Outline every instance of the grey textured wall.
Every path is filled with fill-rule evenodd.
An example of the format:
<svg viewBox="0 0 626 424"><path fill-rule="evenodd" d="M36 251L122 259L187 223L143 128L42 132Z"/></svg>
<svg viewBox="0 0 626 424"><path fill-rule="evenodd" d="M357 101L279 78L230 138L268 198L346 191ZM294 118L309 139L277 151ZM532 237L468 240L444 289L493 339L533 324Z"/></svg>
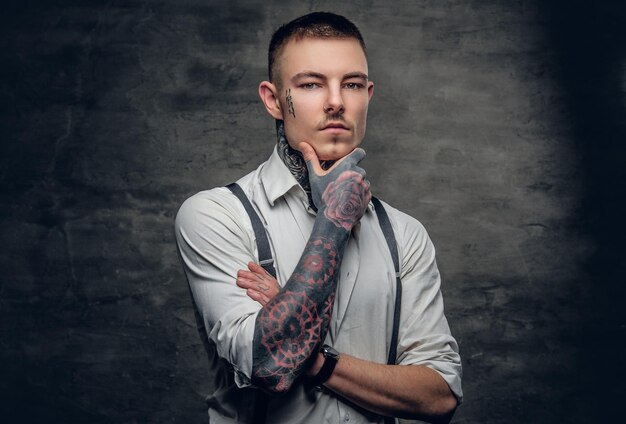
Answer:
<svg viewBox="0 0 626 424"><path fill-rule="evenodd" d="M256 86L265 76L265 49L274 26L311 10L329 10L348 15L360 26L369 45L370 71L376 86L364 148L369 152L365 164L376 194L424 222L437 246L448 319L463 351L466 400L454 419L458 423L502 423L605 422L622 415L617 409L623 396L624 360L624 172L626 97L625 7L616 2L484 1L309 2L299 5L275 1L23 1L5 4L1 18L0 81L1 90L0 235L4 247L0 254L0 419L4 422L101 423L206 422L203 397L211 390L205 356L196 333L187 290L175 251L171 224L179 203L195 192L235 180L268 156L274 142L273 125L257 98Z"/></svg>

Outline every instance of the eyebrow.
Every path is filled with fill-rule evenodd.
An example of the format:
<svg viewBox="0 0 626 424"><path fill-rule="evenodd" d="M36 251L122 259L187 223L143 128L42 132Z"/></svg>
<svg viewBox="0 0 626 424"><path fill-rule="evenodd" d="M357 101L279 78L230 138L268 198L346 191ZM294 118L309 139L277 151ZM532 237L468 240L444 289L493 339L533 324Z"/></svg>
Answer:
<svg viewBox="0 0 626 424"><path fill-rule="evenodd" d="M360 78L366 81L368 80L368 75L361 72L354 72L344 75L343 79Z"/></svg>
<svg viewBox="0 0 626 424"><path fill-rule="evenodd" d="M323 74L317 72L309 71L305 71L294 75L291 79L292 82L295 82L303 78L315 78L323 80L327 80L327 77ZM354 78L358 78L362 79L366 81L369 80L367 74L360 72L353 72L343 75L342 80Z"/></svg>

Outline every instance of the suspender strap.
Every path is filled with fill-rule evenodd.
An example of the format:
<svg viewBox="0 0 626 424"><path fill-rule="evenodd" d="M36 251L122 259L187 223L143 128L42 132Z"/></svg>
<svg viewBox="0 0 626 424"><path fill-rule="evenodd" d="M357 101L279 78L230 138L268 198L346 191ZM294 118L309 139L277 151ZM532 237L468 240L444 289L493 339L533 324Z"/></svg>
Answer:
<svg viewBox="0 0 626 424"><path fill-rule="evenodd" d="M233 183L226 186L241 202L250 218L256 239L259 260L259 264L270 274L276 279L276 272L272 262L274 262L266 231L257 213L254 209L248 198L237 183Z"/></svg>
<svg viewBox="0 0 626 424"><path fill-rule="evenodd" d="M392 365L396 363L398 335L402 292L402 287L400 279L400 271L399 260L396 241L389 218L382 204L379 199L372 197L379 223L384 235L394 263L396 278L396 295L394 313L393 327L388 360L388 364Z"/></svg>
<svg viewBox="0 0 626 424"><path fill-rule="evenodd" d="M402 291L402 287L400 277L400 266L396 240L393 231L389 218L380 200L375 197L371 197L373 202L381 229L384 235L394 264L396 280L396 293L392 334L387 364L392 365L396 364L398 338L400 315ZM397 421L392 417L385 417L385 424L393 424Z"/></svg>
<svg viewBox="0 0 626 424"><path fill-rule="evenodd" d="M271 251L266 231L257 213L242 189L237 183L233 183L226 186L240 201L244 207L250 219L255 235L258 253L259 264L270 274L276 279L276 271L273 265L274 260ZM253 424L265 424L269 397L265 392L258 390L256 394L252 411L253 419Z"/></svg>

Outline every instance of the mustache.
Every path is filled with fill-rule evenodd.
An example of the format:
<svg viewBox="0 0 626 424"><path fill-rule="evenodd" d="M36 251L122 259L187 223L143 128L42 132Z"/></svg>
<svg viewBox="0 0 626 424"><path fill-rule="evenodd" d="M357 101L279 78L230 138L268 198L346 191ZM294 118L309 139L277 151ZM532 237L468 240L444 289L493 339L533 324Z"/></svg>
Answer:
<svg viewBox="0 0 626 424"><path fill-rule="evenodd" d="M326 125L331 122L342 122L340 123L346 122L342 113L336 113L338 114L333 114L331 115L327 114L324 119L323 123Z"/></svg>

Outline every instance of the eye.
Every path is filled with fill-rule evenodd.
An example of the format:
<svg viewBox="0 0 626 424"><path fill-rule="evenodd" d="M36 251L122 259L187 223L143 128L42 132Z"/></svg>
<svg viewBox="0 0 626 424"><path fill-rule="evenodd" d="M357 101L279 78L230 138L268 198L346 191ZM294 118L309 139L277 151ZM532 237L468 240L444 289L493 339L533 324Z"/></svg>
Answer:
<svg viewBox="0 0 626 424"><path fill-rule="evenodd" d="M351 90L358 90L364 88L364 84L355 82L349 82L344 84L344 87Z"/></svg>
<svg viewBox="0 0 626 424"><path fill-rule="evenodd" d="M319 84L311 82L307 83L304 83L299 86L299 87L304 89L307 90L312 90L319 87Z"/></svg>

